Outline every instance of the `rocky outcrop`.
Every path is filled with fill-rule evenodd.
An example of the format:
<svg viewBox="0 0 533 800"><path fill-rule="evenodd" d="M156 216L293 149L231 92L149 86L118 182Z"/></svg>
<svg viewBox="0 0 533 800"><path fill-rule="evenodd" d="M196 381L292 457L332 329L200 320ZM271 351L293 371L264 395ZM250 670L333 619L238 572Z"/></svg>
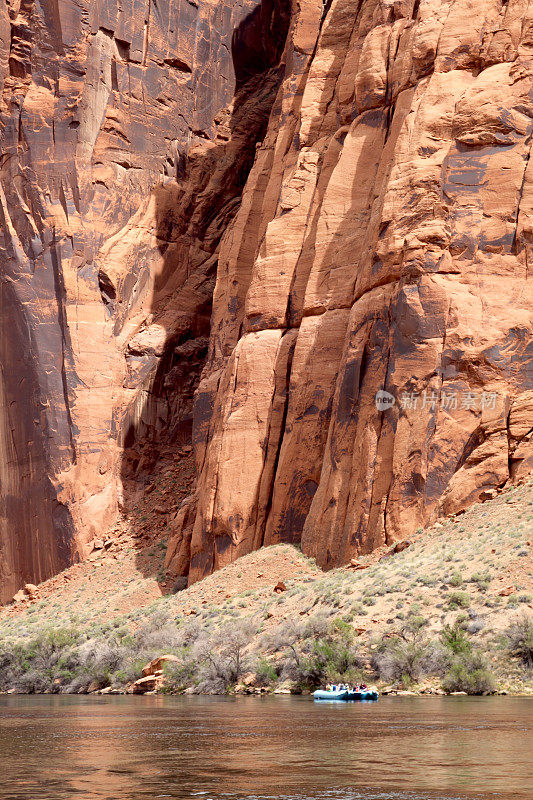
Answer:
<svg viewBox="0 0 533 800"><path fill-rule="evenodd" d="M335 0L325 5L308 0L295 4L284 58L285 73L265 139L258 151L239 210L224 237L218 265L208 358L195 401L195 446L199 477L196 495L181 512L172 544L174 563L185 569L190 557L191 582L262 544L301 540L302 549L325 567L346 563L353 555L402 538L441 513L457 512L482 497L485 491L525 474L532 467L533 389L532 340L532 147L533 8L523 0L384 2L380 0Z"/></svg>
<svg viewBox="0 0 533 800"><path fill-rule="evenodd" d="M84 0L74 5L67 0L0 0L0 122L1 150L0 173L1 360L0 393L0 600L5 600L28 580L37 582L87 554L89 542L108 528L120 505L129 506L120 479L141 469L139 447L170 428L174 438L191 426L192 396L206 355L218 240L235 211L279 82L278 64L289 14L280 4L257 8L255 0L130 2Z"/></svg>

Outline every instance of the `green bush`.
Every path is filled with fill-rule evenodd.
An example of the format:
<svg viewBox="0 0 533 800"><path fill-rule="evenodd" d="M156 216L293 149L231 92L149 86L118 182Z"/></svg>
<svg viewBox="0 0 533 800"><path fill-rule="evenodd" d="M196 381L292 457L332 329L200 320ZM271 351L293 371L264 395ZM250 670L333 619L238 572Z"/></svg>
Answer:
<svg viewBox="0 0 533 800"><path fill-rule="evenodd" d="M471 582L476 583L481 591L486 591L490 584L492 576L488 571L484 573L477 572L473 574L470 579Z"/></svg>
<svg viewBox="0 0 533 800"><path fill-rule="evenodd" d="M456 588L462 585L463 583L463 579L460 573L455 571L449 579L448 582L451 586Z"/></svg>
<svg viewBox="0 0 533 800"><path fill-rule="evenodd" d="M469 640L465 630L460 622L456 621L453 626L447 625L444 626L441 636L441 640L444 646L456 655L466 655L472 652L472 644Z"/></svg>
<svg viewBox="0 0 533 800"><path fill-rule="evenodd" d="M81 639L81 635L76 629L50 629L46 628L28 641L21 640L13 642L3 640L0 645L0 689L5 690L13 689L22 693L29 693L49 691L59 691L64 676L70 672L72 658L71 654Z"/></svg>
<svg viewBox="0 0 533 800"><path fill-rule="evenodd" d="M425 617L418 613L419 609L418 605L414 604L408 614L407 619L402 629L402 635L408 639L415 639L420 636L427 625L427 621Z"/></svg>
<svg viewBox="0 0 533 800"><path fill-rule="evenodd" d="M340 617L330 621L325 613L318 613L305 622L286 622L266 638L267 651L275 652L280 655L279 665L282 677L294 681L299 688L313 688L327 680L336 681L341 679L348 680L357 674L364 662L354 643L355 634L351 625Z"/></svg>
<svg viewBox="0 0 533 800"><path fill-rule="evenodd" d="M269 686L276 682L278 678L278 673L273 663L272 663L267 659L263 657L258 662L255 668L256 682L259 686Z"/></svg>
<svg viewBox="0 0 533 800"><path fill-rule="evenodd" d="M442 681L442 688L448 692L462 691L470 695L478 695L494 691L494 680L487 662L483 655L476 651L455 656Z"/></svg>
<svg viewBox="0 0 533 800"><path fill-rule="evenodd" d="M180 662L166 662L163 667L166 681L164 689L167 693L183 691L186 688L196 683L198 662L196 661L194 653L194 648L186 646L179 651Z"/></svg>
<svg viewBox="0 0 533 800"><path fill-rule="evenodd" d="M470 597L466 592L456 591L449 594L447 599L448 609L453 610L459 608L467 609L470 605Z"/></svg>

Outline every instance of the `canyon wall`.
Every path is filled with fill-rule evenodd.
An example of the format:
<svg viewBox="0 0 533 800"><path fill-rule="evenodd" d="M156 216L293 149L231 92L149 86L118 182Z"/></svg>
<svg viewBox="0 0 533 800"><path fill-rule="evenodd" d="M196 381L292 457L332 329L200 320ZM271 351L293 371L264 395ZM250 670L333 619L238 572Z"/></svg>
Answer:
<svg viewBox="0 0 533 800"><path fill-rule="evenodd" d="M278 541L297 542L325 568L405 535L443 513L454 513L531 470L533 417L532 319L533 167L529 159L533 127L533 7L524 0L330 0L265 0L259 5L251 0L0 0L0 315L0 602L27 581L37 582L82 557L118 516L139 510L153 467L169 456L169 472L180 473L172 457L192 436L197 476L194 492L173 512L167 569L192 581L255 548Z"/></svg>
<svg viewBox="0 0 533 800"><path fill-rule="evenodd" d="M188 573L191 582L250 550L279 541L297 542L325 568L345 563L350 557L403 537L442 514L457 512L532 468L533 393L532 328L533 163L530 159L533 125L533 5L525 0L361 0L302 0L295 4L284 58L285 72L266 136L258 151L239 210L222 241L214 297L208 360L196 395L194 441L199 476L197 493L185 502L176 521L167 564Z"/></svg>
<svg viewBox="0 0 533 800"><path fill-rule="evenodd" d="M183 420L190 433L193 393L206 352L218 241L233 214L255 154L256 138L263 135L279 80L276 66L283 46L288 14L270 3L259 9L255 0L63 0L0 0L0 277L0 601L6 600L26 581L37 582L86 555L93 537L102 535L125 504L122 474L140 467L134 448L139 437L146 441ZM193 360L192 377L182 369Z"/></svg>

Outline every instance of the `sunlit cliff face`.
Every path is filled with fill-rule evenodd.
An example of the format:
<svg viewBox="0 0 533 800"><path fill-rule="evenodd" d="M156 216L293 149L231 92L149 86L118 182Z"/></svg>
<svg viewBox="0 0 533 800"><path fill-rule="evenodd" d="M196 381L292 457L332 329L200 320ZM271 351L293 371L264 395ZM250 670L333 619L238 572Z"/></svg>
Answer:
<svg viewBox="0 0 533 800"><path fill-rule="evenodd" d="M340 0L327 6L307 2L295 8L284 57L285 73L263 145L259 148L236 218L221 247L214 299L209 356L195 401L195 442L199 475L197 495L185 505L176 524L175 549L191 549L190 581L257 547L279 541L301 542L302 549L326 567L345 563L351 556L404 536L442 513L456 512L531 469L532 396L530 147L532 127L530 37L520 21L527 5L416 3L394 4ZM375 403L382 390L393 400L385 409Z"/></svg>

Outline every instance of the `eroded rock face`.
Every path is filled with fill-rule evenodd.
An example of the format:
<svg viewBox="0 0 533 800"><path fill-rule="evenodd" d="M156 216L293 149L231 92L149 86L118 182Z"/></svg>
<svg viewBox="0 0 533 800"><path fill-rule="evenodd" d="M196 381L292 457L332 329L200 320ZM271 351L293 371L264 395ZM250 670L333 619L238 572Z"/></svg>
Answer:
<svg viewBox="0 0 533 800"><path fill-rule="evenodd" d="M193 433L198 485L176 514L167 559L168 570L193 581L248 551L277 541L297 541L325 567L342 563L385 542L401 539L442 512L458 511L496 487L531 471L533 415L531 262L533 258L532 126L533 12L524 0L437 1L299 0L290 8L285 0L177 0L77 0L0 0L0 265L1 269L0 414L0 601L86 555L88 543L105 531L120 509L135 509L152 465ZM395 402L378 409L374 398L381 390Z"/></svg>
<svg viewBox="0 0 533 800"><path fill-rule="evenodd" d="M256 0L157 0L101 0L44 0L0 0L0 217L1 320L0 435L0 600L5 600L28 580L37 582L86 554L88 542L105 530L116 515L122 497L123 450L171 425L190 427L192 397L207 350L212 295L220 235L234 214L255 153L255 143L264 133L279 81L278 64L289 14L279 2L257 10ZM251 54L261 57L258 70L251 63Z"/></svg>
<svg viewBox="0 0 533 800"><path fill-rule="evenodd" d="M325 567L344 563L358 553L401 538L442 513L457 512L482 497L484 491L525 474L532 466L532 327L533 199L531 150L533 125L533 8L524 0L479 0L383 2L379 0L306 0L295 5L284 59L286 70L263 145L259 148L238 212L223 239L215 289L209 354L195 403L195 446L199 474L198 489L179 517L172 545L174 562L185 572L190 552L191 582L262 544L301 540L302 549ZM393 396L394 404L379 410L374 399L381 389Z"/></svg>

